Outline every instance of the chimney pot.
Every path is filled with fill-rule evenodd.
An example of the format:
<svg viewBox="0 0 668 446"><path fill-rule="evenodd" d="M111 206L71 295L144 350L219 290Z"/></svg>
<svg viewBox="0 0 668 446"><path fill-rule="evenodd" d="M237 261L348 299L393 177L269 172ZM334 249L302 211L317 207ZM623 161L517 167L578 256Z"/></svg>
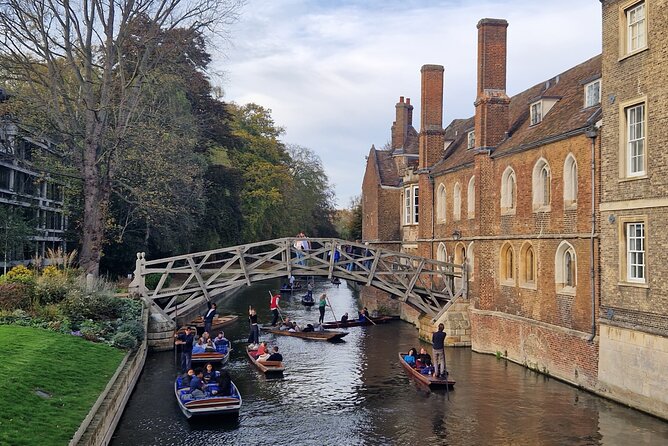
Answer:
<svg viewBox="0 0 668 446"><path fill-rule="evenodd" d="M404 96L400 96L400 100L399 101L400 103L404 103Z"/></svg>
<svg viewBox="0 0 668 446"><path fill-rule="evenodd" d="M406 98L406 102L409 106L410 104L410 98Z"/></svg>

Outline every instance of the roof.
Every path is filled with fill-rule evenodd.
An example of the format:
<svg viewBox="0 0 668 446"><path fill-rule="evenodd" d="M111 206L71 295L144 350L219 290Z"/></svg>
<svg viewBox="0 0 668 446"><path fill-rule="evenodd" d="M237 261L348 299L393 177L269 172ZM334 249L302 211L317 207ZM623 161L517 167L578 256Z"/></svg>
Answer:
<svg viewBox="0 0 668 446"><path fill-rule="evenodd" d="M601 105L584 108L584 85L600 77L602 55L598 55L546 81L535 85L511 98L509 109L509 122L508 137L498 145L493 154L495 157L538 144L542 141L548 140L589 126L601 117ZM449 139L453 141L447 149L443 159L433 166L433 173L439 173L467 165L473 161L474 151L467 149L466 133L473 128L473 117L466 119L454 119L446 129L446 141ZM549 112L543 116L542 122L530 126L529 104L542 98L547 99L559 98Z"/></svg>
<svg viewBox="0 0 668 446"><path fill-rule="evenodd" d="M392 156L392 152L388 150L379 150L372 146L370 156L374 156L377 170L379 174L380 184L386 186L392 186L394 187L399 186L401 181L396 164Z"/></svg>

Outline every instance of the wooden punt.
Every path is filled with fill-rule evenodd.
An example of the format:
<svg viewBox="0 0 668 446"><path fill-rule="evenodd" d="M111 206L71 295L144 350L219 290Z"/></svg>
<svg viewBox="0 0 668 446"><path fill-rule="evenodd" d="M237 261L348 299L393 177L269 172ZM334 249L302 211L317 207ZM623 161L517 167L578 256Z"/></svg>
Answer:
<svg viewBox="0 0 668 446"><path fill-rule="evenodd" d="M209 362L214 363L218 363L225 364L229 361L230 349L226 353L216 352L193 353L191 360L193 364L200 364Z"/></svg>
<svg viewBox="0 0 668 446"><path fill-rule="evenodd" d="M281 361L258 361L251 353L255 351L247 347L247 354L252 363L261 371L266 375L271 374L281 374L286 370Z"/></svg>
<svg viewBox="0 0 668 446"><path fill-rule="evenodd" d="M322 324L323 328L327 329L352 327L361 326L372 325L372 323L366 320L361 321L357 319L348 320L344 323L339 321L340 322L329 321ZM396 320L399 318L395 316L380 316L378 317L373 317L371 318L375 324L384 323L394 320Z"/></svg>
<svg viewBox="0 0 668 446"><path fill-rule="evenodd" d="M443 387L448 386L448 388L453 389L456 381L449 377L449 375L447 379L435 378L430 375L425 375L421 374L418 370L410 365L404 360L404 355L407 353L399 353L399 359L402 366L407 371L410 376L420 383L425 385L431 388L434 387Z"/></svg>
<svg viewBox="0 0 668 446"><path fill-rule="evenodd" d="M315 302L315 299L313 298L307 298L307 296L303 296L301 299L302 306L303 305L309 307L314 306Z"/></svg>
<svg viewBox="0 0 668 446"><path fill-rule="evenodd" d="M195 416L214 415L238 414L242 404L242 398L235 384L231 382L232 391L230 396L223 396L213 395L198 399L192 399L188 388L180 388L180 376L175 380L174 389L175 395L180 408L184 415L189 419Z"/></svg>
<svg viewBox="0 0 668 446"><path fill-rule="evenodd" d="M294 332L286 330L270 329L267 332L275 334L302 338L305 339L323 341L328 341L332 342L339 341L348 334L347 332L333 331Z"/></svg>
<svg viewBox="0 0 668 446"><path fill-rule="evenodd" d="M281 287L280 290L281 293L289 293L294 291L298 291L302 290L302 286L300 285L296 285L292 287Z"/></svg>
<svg viewBox="0 0 668 446"><path fill-rule="evenodd" d="M238 320L239 316L237 315L216 315L213 320L212 325L211 331L215 333L224 327L229 325L233 323ZM190 325L196 327L199 333L202 333L204 328L204 321L202 315L190 321ZM213 333L209 333L214 337Z"/></svg>

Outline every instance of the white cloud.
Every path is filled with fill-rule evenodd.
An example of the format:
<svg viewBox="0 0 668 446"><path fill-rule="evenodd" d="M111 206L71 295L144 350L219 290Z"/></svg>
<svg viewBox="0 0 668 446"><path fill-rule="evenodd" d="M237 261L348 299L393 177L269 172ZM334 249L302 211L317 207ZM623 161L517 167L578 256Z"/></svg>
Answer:
<svg viewBox="0 0 668 446"><path fill-rule="evenodd" d="M238 24L231 31L233 44L214 67L226 71L225 99L239 103L254 102L272 109L275 122L286 128L285 141L309 147L318 153L334 186L340 206L347 206L351 197L360 193L366 155L371 145L382 146L389 140L395 105L400 95L410 97L415 107L414 125L419 131L420 69L423 64L445 65L444 126L452 119L471 116L475 97L477 32L476 23L485 16L508 19L508 94L514 94L556 75L600 52L601 15L599 2L576 0L553 2L487 0L473 1L322 1L276 0L269 2L250 0Z"/></svg>

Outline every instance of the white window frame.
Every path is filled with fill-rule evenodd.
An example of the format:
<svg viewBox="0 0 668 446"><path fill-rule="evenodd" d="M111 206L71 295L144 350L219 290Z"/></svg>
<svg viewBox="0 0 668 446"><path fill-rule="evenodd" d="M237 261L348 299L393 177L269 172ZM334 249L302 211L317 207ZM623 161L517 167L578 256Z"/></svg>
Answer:
<svg viewBox="0 0 668 446"><path fill-rule="evenodd" d="M530 105L530 125L534 125L539 124L542 120L543 115L542 110L542 101L536 101Z"/></svg>
<svg viewBox="0 0 668 446"><path fill-rule="evenodd" d="M566 207L577 207L578 185L578 172L577 161L571 152L569 153L564 162L564 202Z"/></svg>
<svg viewBox="0 0 668 446"><path fill-rule="evenodd" d="M474 148L475 146L475 131L469 131L467 135L467 148L470 149Z"/></svg>
<svg viewBox="0 0 668 446"><path fill-rule="evenodd" d="M634 283L646 283L647 278L646 269L646 238L645 223L641 221L625 222L626 254L626 281Z"/></svg>
<svg viewBox="0 0 668 446"><path fill-rule="evenodd" d="M454 187L453 206L453 220L457 221L461 219L461 202L462 204L461 195L461 186L459 182L457 182Z"/></svg>
<svg viewBox="0 0 668 446"><path fill-rule="evenodd" d="M501 203L500 203L502 215L511 214L515 214L516 204L517 182L515 172L509 165L505 170L502 176L501 187Z"/></svg>
<svg viewBox="0 0 668 446"><path fill-rule="evenodd" d="M475 218L475 176L472 176L468 183L467 198L467 215L469 219Z"/></svg>
<svg viewBox="0 0 668 446"><path fill-rule="evenodd" d="M646 171L647 148L646 139L646 118L647 114L645 102L641 102L624 108L625 121L626 161L626 175L629 177L646 176ZM638 111L642 112L638 119Z"/></svg>
<svg viewBox="0 0 668 446"><path fill-rule="evenodd" d="M636 52L643 49L647 46L647 28L646 5L644 1L632 5L624 9L624 14L626 22L626 53L629 54Z"/></svg>
<svg viewBox="0 0 668 446"><path fill-rule="evenodd" d="M600 104L601 100L601 78L588 83L584 86L585 98L585 108L593 106Z"/></svg>
<svg viewBox="0 0 668 446"><path fill-rule="evenodd" d="M446 201L447 197L446 188L444 184L440 183L438 188L437 195L437 219L439 223L445 223L447 219L446 214Z"/></svg>
<svg viewBox="0 0 668 446"><path fill-rule="evenodd" d="M411 225L411 215L412 217L411 208L411 188L407 186L404 190L404 225Z"/></svg>
<svg viewBox="0 0 668 446"><path fill-rule="evenodd" d="M413 192L412 196L413 214L412 216L413 220L413 224L418 224L419 220L419 186L416 185L412 187L412 192Z"/></svg>
<svg viewBox="0 0 668 446"><path fill-rule="evenodd" d="M577 286L577 255L573 245L566 241L562 241L558 247L555 256L555 282L557 289L557 293L562 294L575 295ZM572 274L572 284L568 284L568 256L570 254Z"/></svg>
<svg viewBox="0 0 668 446"><path fill-rule="evenodd" d="M540 158L534 166L532 182L533 190L533 211L549 211L551 204L551 172L549 164L544 158Z"/></svg>

